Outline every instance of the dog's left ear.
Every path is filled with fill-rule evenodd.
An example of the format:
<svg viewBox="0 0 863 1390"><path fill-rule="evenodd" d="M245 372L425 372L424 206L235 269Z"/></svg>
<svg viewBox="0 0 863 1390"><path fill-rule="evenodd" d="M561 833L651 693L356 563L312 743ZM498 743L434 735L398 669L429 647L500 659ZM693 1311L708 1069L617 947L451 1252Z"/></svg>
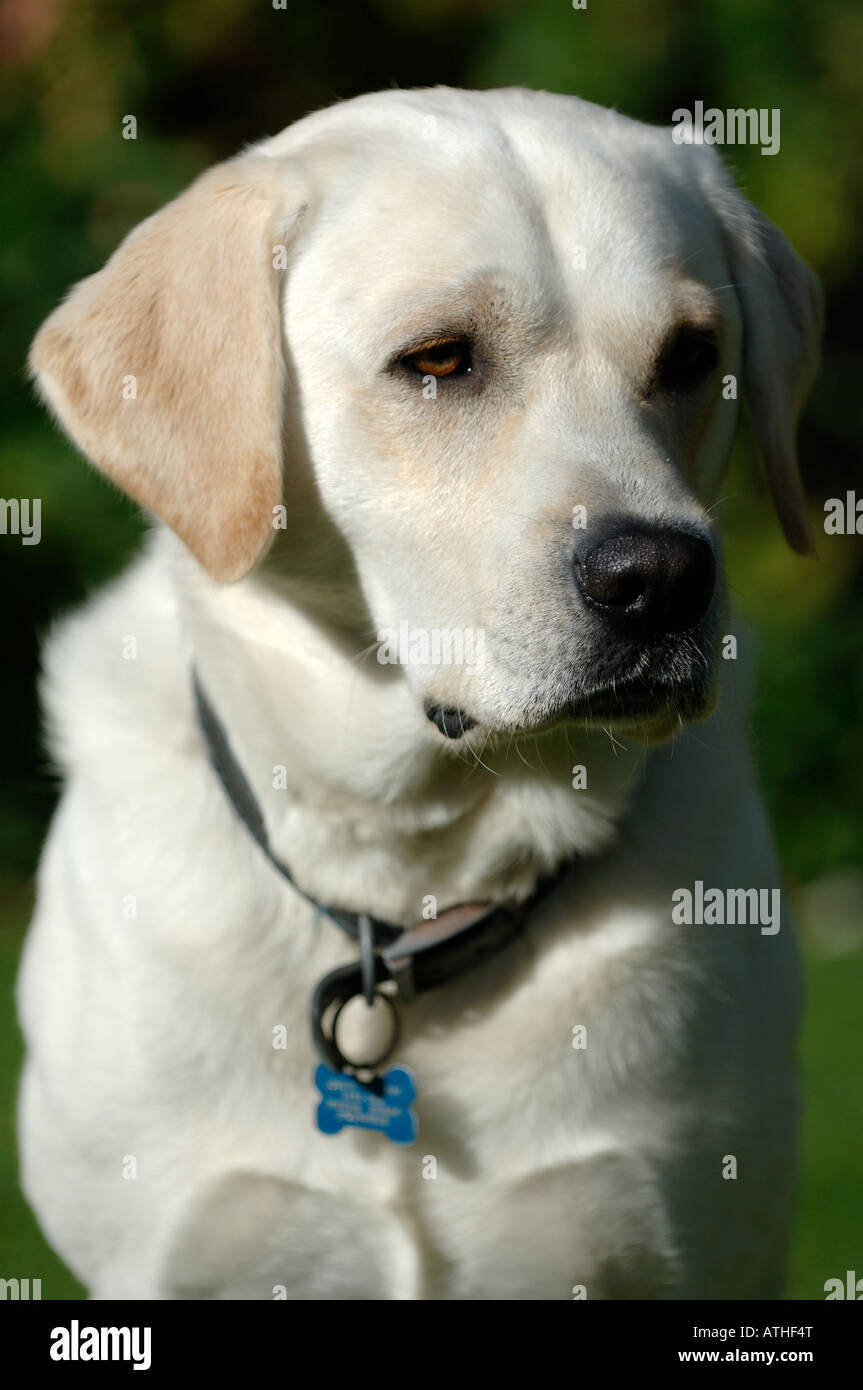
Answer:
<svg viewBox="0 0 863 1390"><path fill-rule="evenodd" d="M709 195L718 213L743 322L743 367L745 394L774 505L789 544L802 555L813 552L813 542L797 459L796 426L817 371L823 322L823 294L816 278L777 227L737 192L717 158L710 165L713 176L720 166L719 190L714 177Z"/></svg>
<svg viewBox="0 0 863 1390"><path fill-rule="evenodd" d="M282 500L283 363L278 270L302 208L298 189L291 187L282 161L251 151L205 172L189 189L130 233L102 270L80 283L41 327L29 358L40 391L71 438L98 468L172 527L213 577L226 582L246 574L273 539L273 510Z"/></svg>

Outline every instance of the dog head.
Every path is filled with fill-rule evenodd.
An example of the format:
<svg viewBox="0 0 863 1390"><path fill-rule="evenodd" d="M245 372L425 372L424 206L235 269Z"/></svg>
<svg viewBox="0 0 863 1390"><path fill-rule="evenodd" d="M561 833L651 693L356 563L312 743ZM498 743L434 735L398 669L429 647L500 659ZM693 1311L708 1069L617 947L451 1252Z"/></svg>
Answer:
<svg viewBox="0 0 863 1390"><path fill-rule="evenodd" d="M568 718L634 727L654 738L710 708L723 597L719 545L710 514L737 425L738 393L746 393L776 509L792 546L804 551L810 542L794 447L795 422L814 373L820 325L818 285L779 232L737 193L714 152L572 98L520 91L465 93L443 90L371 95L319 113L208 173L128 237L102 271L78 285L39 331L30 358L40 389L69 435L99 468L176 531L203 567L220 583L275 573L309 585L309 572L356 590L355 632L358 648L380 641L423 712L450 738L528 733Z"/></svg>

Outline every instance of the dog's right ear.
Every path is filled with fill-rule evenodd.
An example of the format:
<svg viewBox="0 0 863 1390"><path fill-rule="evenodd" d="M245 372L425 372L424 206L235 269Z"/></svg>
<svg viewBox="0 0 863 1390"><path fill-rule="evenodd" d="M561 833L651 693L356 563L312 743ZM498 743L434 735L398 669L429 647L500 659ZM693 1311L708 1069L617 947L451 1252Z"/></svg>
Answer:
<svg viewBox="0 0 863 1390"><path fill-rule="evenodd" d="M282 501L282 432L283 366L279 296L280 248L289 244L301 210L301 199L287 195L284 161L252 152L208 170L184 193L133 231L99 272L78 284L38 331L29 360L40 391L75 444L117 484L170 525L215 578L226 582L244 575L273 540L273 509Z"/></svg>
<svg viewBox="0 0 863 1390"><path fill-rule="evenodd" d="M790 545L801 554L811 553L813 546L804 490L797 462L796 425L817 371L823 323L823 294L816 278L778 228L738 192L712 147L695 146L696 158L708 156L700 172L707 177L707 192L717 213L742 318L744 382L752 423L776 511Z"/></svg>

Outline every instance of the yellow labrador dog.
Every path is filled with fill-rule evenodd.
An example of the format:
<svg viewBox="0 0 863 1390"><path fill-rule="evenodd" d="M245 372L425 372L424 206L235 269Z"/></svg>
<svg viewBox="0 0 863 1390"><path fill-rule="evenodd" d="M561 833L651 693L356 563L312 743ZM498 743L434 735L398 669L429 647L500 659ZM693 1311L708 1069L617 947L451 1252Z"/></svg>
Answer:
<svg viewBox="0 0 863 1390"><path fill-rule="evenodd" d="M796 950L742 732L742 687L711 513L746 394L775 504L792 546L809 542L793 432L817 359L821 301L815 281L780 233L736 192L715 152L570 97L520 90L368 95L315 114L210 171L128 237L102 270L77 286L37 334L31 361L41 394L86 457L158 518L143 554L120 579L54 633L46 654L45 702L66 789L46 848L18 997L29 1052L20 1105L24 1187L48 1238L96 1298L444 1300L769 1297L780 1290L795 1148Z"/></svg>

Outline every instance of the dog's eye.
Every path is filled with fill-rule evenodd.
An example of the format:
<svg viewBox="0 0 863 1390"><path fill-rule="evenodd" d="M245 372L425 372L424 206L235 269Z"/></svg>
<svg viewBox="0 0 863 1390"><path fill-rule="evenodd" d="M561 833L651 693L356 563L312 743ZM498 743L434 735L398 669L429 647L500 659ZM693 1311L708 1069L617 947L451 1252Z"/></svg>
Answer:
<svg viewBox="0 0 863 1390"><path fill-rule="evenodd" d="M663 350L656 365L651 390L655 392L689 392L702 383L716 365L719 353L715 337L710 331L683 327Z"/></svg>
<svg viewBox="0 0 863 1390"><path fill-rule="evenodd" d="M438 378L468 374L472 370L470 346L467 341L460 339L432 341L401 359L403 364L418 375L425 376L429 375Z"/></svg>

